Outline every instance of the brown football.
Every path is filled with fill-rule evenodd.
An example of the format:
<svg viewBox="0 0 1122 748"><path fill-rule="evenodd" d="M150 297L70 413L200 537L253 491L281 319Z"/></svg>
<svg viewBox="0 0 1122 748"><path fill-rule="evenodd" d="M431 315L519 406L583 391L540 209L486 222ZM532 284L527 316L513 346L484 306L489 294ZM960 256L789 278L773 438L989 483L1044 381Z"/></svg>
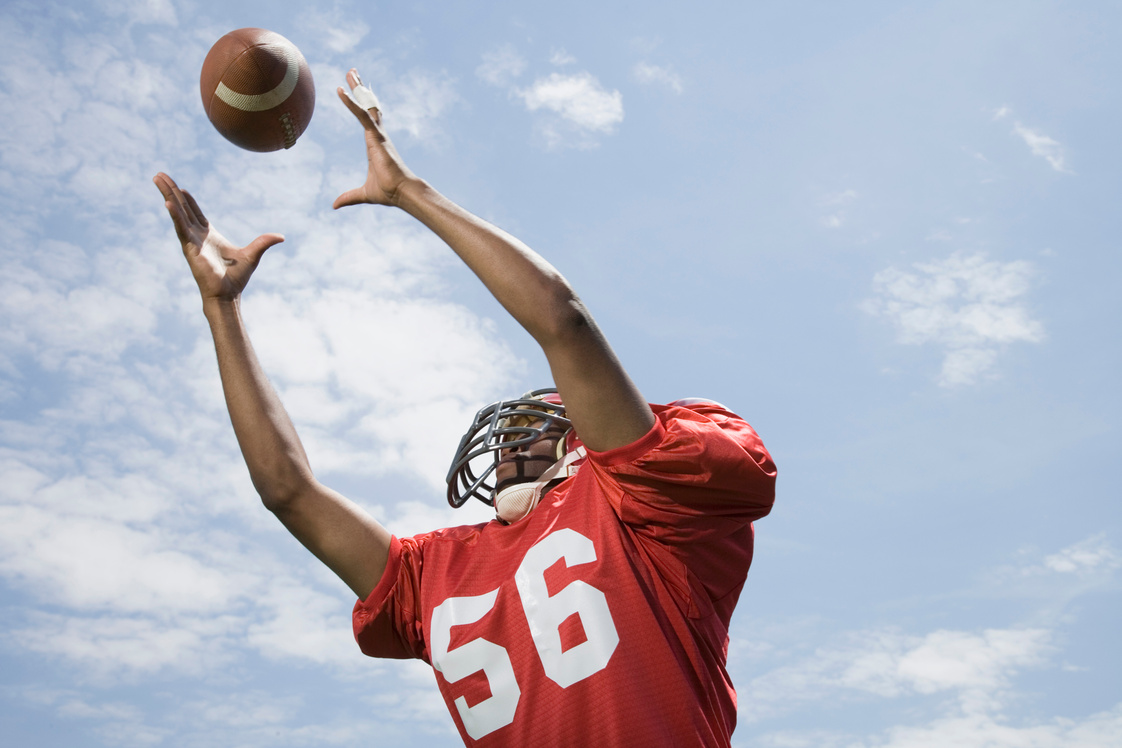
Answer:
<svg viewBox="0 0 1122 748"><path fill-rule="evenodd" d="M259 28L243 28L228 33L216 42L205 58L200 77L200 87L204 108L210 121L225 138L236 145L251 151L266 152L292 147L311 121L315 102L315 88L307 62L296 46L280 34Z"/></svg>

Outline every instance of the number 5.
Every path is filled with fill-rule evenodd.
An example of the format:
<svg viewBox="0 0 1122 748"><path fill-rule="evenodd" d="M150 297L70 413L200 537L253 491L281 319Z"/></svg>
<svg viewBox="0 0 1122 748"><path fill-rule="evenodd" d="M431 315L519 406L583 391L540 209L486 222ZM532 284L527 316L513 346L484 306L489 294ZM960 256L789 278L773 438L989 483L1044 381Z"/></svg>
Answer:
<svg viewBox="0 0 1122 748"><path fill-rule="evenodd" d="M469 708L463 696L456 698L455 703L467 733L475 740L513 722L520 692L509 657L505 648L481 638L475 639L449 651L451 626L475 623L493 608L499 589L479 596L449 598L434 609L431 618L431 654L433 667L442 673L449 684L482 670L489 684L492 696Z"/></svg>

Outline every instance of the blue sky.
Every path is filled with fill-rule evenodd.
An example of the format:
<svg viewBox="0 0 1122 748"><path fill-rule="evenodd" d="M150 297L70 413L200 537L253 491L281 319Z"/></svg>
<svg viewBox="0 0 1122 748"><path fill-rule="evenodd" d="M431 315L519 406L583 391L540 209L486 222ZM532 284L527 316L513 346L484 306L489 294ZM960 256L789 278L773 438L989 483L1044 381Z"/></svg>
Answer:
<svg viewBox="0 0 1122 748"><path fill-rule="evenodd" d="M333 93L353 64L382 98L388 128L410 167L455 200L528 241L570 277L650 401L708 395L742 413L762 434L781 470L775 512L757 525L757 557L734 621L729 666L741 700L734 744L743 748L1108 747L1122 740L1119 465L1120 273L1117 232L1122 11L1110 3L1009 2L693 3L600 4L297 3L94 0L82 3L6 2L0 18L0 205L6 230L0 308L0 730L11 745L204 746L459 745L426 666L364 659L350 637L351 595L259 506L231 435L198 297L150 176L163 169L195 193L213 223L237 242L274 230L288 239L268 252L245 298L245 314L265 366L293 415L320 478L362 504L399 535L486 518L484 507L448 511L440 484L454 445L476 407L549 381L541 355L446 249L403 215L381 209L330 211L331 200L365 173L361 137ZM273 29L298 44L317 80L317 113L296 147L271 155L238 151L207 123L197 91L200 62L218 36L245 25Z"/></svg>

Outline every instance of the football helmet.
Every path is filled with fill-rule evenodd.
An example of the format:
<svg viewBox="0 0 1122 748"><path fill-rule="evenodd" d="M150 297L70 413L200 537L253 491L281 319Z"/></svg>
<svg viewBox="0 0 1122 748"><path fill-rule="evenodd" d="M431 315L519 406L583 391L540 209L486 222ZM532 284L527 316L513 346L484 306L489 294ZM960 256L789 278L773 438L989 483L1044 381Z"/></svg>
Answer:
<svg viewBox="0 0 1122 748"><path fill-rule="evenodd" d="M446 477L448 487L447 496L450 505L459 508L472 496L490 506L496 506L497 495L516 489L517 485L496 492L497 482L493 476L503 451L523 447L547 437L548 432L556 433L558 428L565 433L558 440L557 452L547 473L564 460L567 451L572 450L576 444L571 425L556 389L544 388L528 392L520 398L495 402L478 411L471 425L461 440ZM556 470L544 483L557 479L561 470ZM543 483L544 474L535 480ZM530 506L521 516L529 512Z"/></svg>

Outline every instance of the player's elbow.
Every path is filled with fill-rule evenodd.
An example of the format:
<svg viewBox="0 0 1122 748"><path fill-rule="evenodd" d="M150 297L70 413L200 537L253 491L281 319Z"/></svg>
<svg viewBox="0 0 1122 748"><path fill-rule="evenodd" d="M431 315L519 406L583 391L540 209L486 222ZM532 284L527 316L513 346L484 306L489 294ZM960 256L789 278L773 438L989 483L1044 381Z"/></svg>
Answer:
<svg viewBox="0 0 1122 748"><path fill-rule="evenodd" d="M281 515L307 493L314 480L311 476L305 476L294 473L284 476L273 475L266 478L252 477L254 485L265 508L274 514Z"/></svg>
<svg viewBox="0 0 1122 748"><path fill-rule="evenodd" d="M543 346L547 347L554 344L562 344L578 340L595 333L596 325L590 313L581 300L568 287L559 289L545 306L540 332L536 337Z"/></svg>

